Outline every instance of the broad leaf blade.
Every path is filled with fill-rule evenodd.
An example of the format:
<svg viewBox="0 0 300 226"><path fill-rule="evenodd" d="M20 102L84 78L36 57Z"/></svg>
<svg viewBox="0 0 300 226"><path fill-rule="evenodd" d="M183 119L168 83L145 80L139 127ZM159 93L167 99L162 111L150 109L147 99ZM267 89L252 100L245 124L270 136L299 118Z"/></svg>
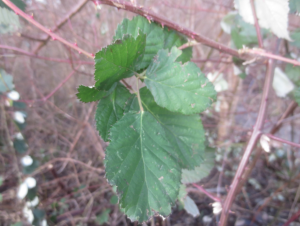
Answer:
<svg viewBox="0 0 300 226"><path fill-rule="evenodd" d="M300 48L300 29L296 29L291 35L291 37L293 40L294 41L290 42L290 44L299 48Z"/></svg>
<svg viewBox="0 0 300 226"><path fill-rule="evenodd" d="M180 180L180 169L176 159L172 158L172 148L167 139L163 129L157 122L155 118L148 112L142 112L138 113L128 113L111 128L111 142L106 151L106 177L112 185L117 185L118 192L120 195L120 205L131 220L140 222L148 220L154 213L159 213L165 216L170 214L172 206L178 195Z"/></svg>
<svg viewBox="0 0 300 226"><path fill-rule="evenodd" d="M6 8L4 8L0 7L0 34L5 34L10 32L14 32L18 30L21 26L20 24L18 15L17 15L12 11L11 11Z"/></svg>
<svg viewBox="0 0 300 226"><path fill-rule="evenodd" d="M145 49L146 41L146 35L141 33L135 38L129 35L124 36L122 40L117 40L114 44L110 45L98 52L95 56L95 72L96 88L103 90L109 90L114 83L122 79L132 76L140 67L139 65L143 58Z"/></svg>
<svg viewBox="0 0 300 226"><path fill-rule="evenodd" d="M85 103L90 102L97 101L104 97L107 93L106 91L95 89L97 88L93 87L92 88L81 85L80 85L78 89L78 93L76 95L80 101L85 102Z"/></svg>
<svg viewBox="0 0 300 226"><path fill-rule="evenodd" d="M205 152L204 159L204 160L199 167L198 165L195 169L191 170L183 169L182 172L182 177L181 181L183 184L192 183L196 183L200 181L202 179L208 176L210 172L214 166L215 155L214 154L214 149L208 147Z"/></svg>
<svg viewBox="0 0 300 226"><path fill-rule="evenodd" d="M148 112L156 119L156 123L161 126L169 142L172 147L172 156L177 159L178 164L183 168L189 169L193 169L197 166L199 166L203 159L205 148L204 141L205 143L205 136L204 131L199 115L183 115L179 113L169 111L157 105L152 95L148 89L145 87L140 90L140 94L141 100L144 110ZM135 97L127 106L131 112L139 113L139 107L137 98Z"/></svg>
<svg viewBox="0 0 300 226"><path fill-rule="evenodd" d="M291 64L287 64L285 68L285 72L288 77L295 85L300 87L300 68L299 66L295 66Z"/></svg>
<svg viewBox="0 0 300 226"><path fill-rule="evenodd" d="M126 102L131 95L129 91L122 85L119 82L116 87L108 97L101 99L97 107L97 108L95 116L96 126L100 136L101 136L104 141L109 141L109 131L112 126L113 125L119 120L123 117L124 109Z"/></svg>
<svg viewBox="0 0 300 226"><path fill-rule="evenodd" d="M192 114L201 112L207 109L216 98L216 93L213 86L195 64L190 62L183 65L175 61L180 55L182 51L173 46L170 53L166 50L160 50L150 66L148 68L146 74L145 83L151 92L157 104L168 109L168 110L185 114Z"/></svg>
<svg viewBox="0 0 300 226"><path fill-rule="evenodd" d="M25 11L26 5L22 0L12 0L10 1L20 9L23 11ZM12 11L12 9L7 6L2 0L0 0L0 7L4 7Z"/></svg>
<svg viewBox="0 0 300 226"><path fill-rule="evenodd" d="M298 0L290 0L289 3L290 13L300 13L300 1Z"/></svg>
<svg viewBox="0 0 300 226"><path fill-rule="evenodd" d="M181 35L177 32L173 30L169 30L168 28L164 28L164 49L168 49L170 51L173 46L179 47L188 42L187 38ZM192 47L189 47L182 50L182 54L176 59L177 62L181 62L184 63L188 61L192 58Z"/></svg>
<svg viewBox="0 0 300 226"><path fill-rule="evenodd" d="M14 88L13 79L13 77L5 72L4 70L0 69L0 93L2 93L10 91Z"/></svg>
<svg viewBox="0 0 300 226"><path fill-rule="evenodd" d="M135 16L132 20L124 19L121 24L119 24L114 37L114 40L121 39L122 39L124 35L129 34L136 38L138 35L140 31L145 34L147 36L145 48L145 53L143 59L141 63L138 67L138 69L142 69L148 67L151 62L153 57L157 54L158 50L163 49L164 45L163 46L163 41L164 33L162 28L155 23L149 23L147 19L143 17L139 16Z"/></svg>

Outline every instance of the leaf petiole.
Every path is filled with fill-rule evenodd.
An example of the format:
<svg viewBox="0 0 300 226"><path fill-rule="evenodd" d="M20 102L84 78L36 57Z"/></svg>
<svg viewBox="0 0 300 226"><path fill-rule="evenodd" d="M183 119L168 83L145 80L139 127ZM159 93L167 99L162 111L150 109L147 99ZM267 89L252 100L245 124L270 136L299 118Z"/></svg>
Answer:
<svg viewBox="0 0 300 226"><path fill-rule="evenodd" d="M141 101L139 89L139 79L137 76L137 96L140 109L141 113L145 112L144 111Z"/></svg>

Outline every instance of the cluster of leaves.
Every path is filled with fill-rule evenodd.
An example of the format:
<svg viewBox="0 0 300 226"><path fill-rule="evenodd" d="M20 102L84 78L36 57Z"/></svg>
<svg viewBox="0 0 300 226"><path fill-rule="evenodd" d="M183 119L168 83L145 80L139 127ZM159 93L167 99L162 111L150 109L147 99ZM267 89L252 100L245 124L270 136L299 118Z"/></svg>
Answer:
<svg viewBox="0 0 300 226"><path fill-rule="evenodd" d="M205 136L199 113L207 109L216 98L216 93L213 86L194 63L189 62L192 55L191 47L182 51L176 48L186 43L187 39L176 32L162 27L155 23L150 23L147 19L140 17L135 17L131 20L125 19L117 28L113 44L104 48L95 55L95 83L94 87L79 86L77 97L83 102L87 102L100 100L97 108L95 117L97 128L101 137L110 143L106 151L105 163L106 167L106 177L111 184L117 186L117 191L121 208L131 220L145 221L155 214L168 215L178 196L180 187L183 169L191 170L193 174L200 173L196 170L206 159ZM122 80L136 75L137 83L137 91L130 91L119 82ZM144 81L145 87L138 89L139 80Z"/></svg>

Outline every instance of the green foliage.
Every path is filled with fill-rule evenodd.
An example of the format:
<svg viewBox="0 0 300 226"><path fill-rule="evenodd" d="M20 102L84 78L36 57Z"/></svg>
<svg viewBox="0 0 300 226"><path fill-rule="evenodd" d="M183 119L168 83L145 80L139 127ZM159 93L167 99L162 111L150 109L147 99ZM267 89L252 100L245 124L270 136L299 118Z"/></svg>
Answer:
<svg viewBox="0 0 300 226"><path fill-rule="evenodd" d="M121 210L132 220L145 221L157 213L165 216L171 213L171 209L178 197L182 171L184 169L193 170L205 160L205 136L199 113L207 109L216 97L216 93L212 85L196 65L188 61L192 55L191 47L181 52L177 47L187 42L186 38L164 28L141 17L135 17L131 21L126 19L118 26L114 39L114 43L98 52L95 57L95 89L81 86L77 95L79 99L85 102L100 100L97 108L95 117L97 129L104 141L110 141L105 157L106 177L111 185L116 186ZM137 80L145 81L146 86L131 93L118 81L135 75ZM113 200L115 204L117 200Z"/></svg>
<svg viewBox="0 0 300 226"><path fill-rule="evenodd" d="M101 214L102 215L97 216L96 221L97 223L101 225L108 222L109 220L109 213L112 211L109 209L104 210Z"/></svg>
<svg viewBox="0 0 300 226"><path fill-rule="evenodd" d="M300 87L300 68L299 66L295 66L291 64L287 64L285 70L285 72L288 77L295 85Z"/></svg>
<svg viewBox="0 0 300 226"><path fill-rule="evenodd" d="M122 85L119 82L116 87L111 94L108 97L101 99L97 107L95 118L97 130L99 131L99 134L105 142L109 141L109 131L112 125L122 118L124 112L124 108L127 101L131 95L129 91Z"/></svg>
<svg viewBox="0 0 300 226"><path fill-rule="evenodd" d="M146 72L145 83L152 93L157 104L168 109L168 110L178 112L185 114L192 114L201 112L207 109L216 98L216 93L213 86L195 64L190 62L182 65L175 60L180 56L182 51L173 46L170 53L165 50L160 50L149 67Z"/></svg>
<svg viewBox="0 0 300 226"><path fill-rule="evenodd" d="M36 160L33 160L33 163L32 164L28 166L24 166L23 169L23 173L26 174L32 174L30 173L34 172L34 170L38 168L39 164L40 163Z"/></svg>
<svg viewBox="0 0 300 226"><path fill-rule="evenodd" d="M25 141L26 140L22 139L15 138L13 141L13 143L14 149L18 152L16 153L23 154L27 151L28 147L28 146Z"/></svg>
<svg viewBox="0 0 300 226"><path fill-rule="evenodd" d="M300 1L298 0L290 0L289 3L290 13L300 13Z"/></svg>
<svg viewBox="0 0 300 226"><path fill-rule="evenodd" d="M0 3L0 34L4 34L12 32L14 32L20 28L21 26L19 21L19 17L12 11L11 11L6 8L2 8L1 5L1 0ZM3 2L2 4L4 4Z"/></svg>
<svg viewBox="0 0 300 226"><path fill-rule="evenodd" d="M107 95L107 92L102 90L99 90L93 87L92 88L81 85L78 89L78 93L76 94L78 99L83 102L91 102L100 100L102 98L106 95Z"/></svg>
<svg viewBox="0 0 300 226"><path fill-rule="evenodd" d="M125 35L122 40L116 40L114 44L107 47L98 52L95 56L95 72L96 88L103 90L109 90L114 83L122 79L130 77L134 75L136 71L140 69L139 65L143 58L145 50L146 40L146 34L139 33L135 40L135 38L129 35Z"/></svg>
<svg viewBox="0 0 300 226"><path fill-rule="evenodd" d="M25 11L26 5L24 2L25 1L19 0L12 0L10 1L20 9L23 11ZM0 0L0 7L3 7L8 9L12 11L2 0Z"/></svg>
<svg viewBox="0 0 300 226"><path fill-rule="evenodd" d="M6 92L11 91L14 87L13 81L13 77L5 72L4 70L0 69L0 94Z"/></svg>
<svg viewBox="0 0 300 226"><path fill-rule="evenodd" d="M215 154L215 150L212 148L207 147L207 148L205 151L204 160L201 165L192 170L183 169L182 172L182 177L181 181L183 184L192 183L196 183L200 181L202 179L208 176L214 165L214 161L215 157L214 152Z"/></svg>
<svg viewBox="0 0 300 226"><path fill-rule="evenodd" d="M298 104L300 107L300 87L298 87L298 88L294 90L293 95L294 93L294 98L295 100Z"/></svg>
<svg viewBox="0 0 300 226"><path fill-rule="evenodd" d="M119 24L115 35L113 40L122 39L125 34L129 34L136 38L140 31L147 35L145 50L145 54L141 63L139 69L142 69L148 67L154 57L160 49L166 49L170 50L174 46L178 47L186 43L187 43L187 39L173 30L170 30L167 28L162 29L162 28L159 24L150 22L145 18L139 16L135 16L132 20L124 19L120 25ZM184 48L182 55L176 61L184 63L190 60L192 56L192 48L190 47L185 49Z"/></svg>
<svg viewBox="0 0 300 226"><path fill-rule="evenodd" d="M290 43L290 44L299 48L300 48L300 29L296 29L295 31L291 33L291 37L293 41L291 42Z"/></svg>

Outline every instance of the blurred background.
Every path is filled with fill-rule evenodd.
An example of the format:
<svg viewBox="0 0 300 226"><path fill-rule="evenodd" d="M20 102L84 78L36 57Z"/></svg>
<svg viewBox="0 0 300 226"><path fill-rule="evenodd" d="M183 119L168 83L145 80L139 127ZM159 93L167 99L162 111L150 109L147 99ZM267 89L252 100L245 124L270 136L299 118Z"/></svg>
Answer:
<svg viewBox="0 0 300 226"><path fill-rule="evenodd" d="M103 161L107 144L101 138L96 130L94 116L97 103L84 104L77 100L76 96L78 85L94 85L93 73L95 68L92 60L51 38L31 24L15 15L11 17L9 23L2 22L0 29L0 69L1 77L9 87L0 87L0 225L138 225L126 218L118 206L118 199L114 189L106 182ZM264 61L242 66L228 55L200 44L193 47L193 60L215 84L219 98L212 108L201 114L209 145L215 148L215 166L208 176L198 183L205 189L221 198L225 198L257 116L265 75ZM270 153L256 149L251 157L252 172L236 198L233 208L234 214L230 214L229 225L281 225L300 208L299 202L300 190L299 149L279 142L270 142ZM125 18L132 18L135 14L107 6L96 6L91 0L29 0L16 1L19 7L41 24L72 43L91 53L95 53L112 42L116 27ZM231 36L225 32L227 25L223 18L235 8L232 0L136 0L136 4L209 38L235 48ZM193 185L187 185L187 191L199 211L194 216L186 212L184 205L179 201L168 218L155 217L148 225L215 225L219 218L213 211L212 201ZM269 106L263 132L269 133L293 101L290 93L280 97L271 89ZM276 136L296 143L300 143L300 110L294 104L294 109L284 121ZM279 55L299 57L299 49L282 40L279 47ZM265 48L272 52L276 45L276 37L267 32L264 39ZM289 19L289 29L293 31L300 27L300 18L292 13ZM285 64L277 62L279 73L288 73ZM250 47L257 45L254 39L251 43ZM296 75L293 82L300 82ZM245 37L252 36L246 32ZM300 225L295 221L293 225Z"/></svg>

